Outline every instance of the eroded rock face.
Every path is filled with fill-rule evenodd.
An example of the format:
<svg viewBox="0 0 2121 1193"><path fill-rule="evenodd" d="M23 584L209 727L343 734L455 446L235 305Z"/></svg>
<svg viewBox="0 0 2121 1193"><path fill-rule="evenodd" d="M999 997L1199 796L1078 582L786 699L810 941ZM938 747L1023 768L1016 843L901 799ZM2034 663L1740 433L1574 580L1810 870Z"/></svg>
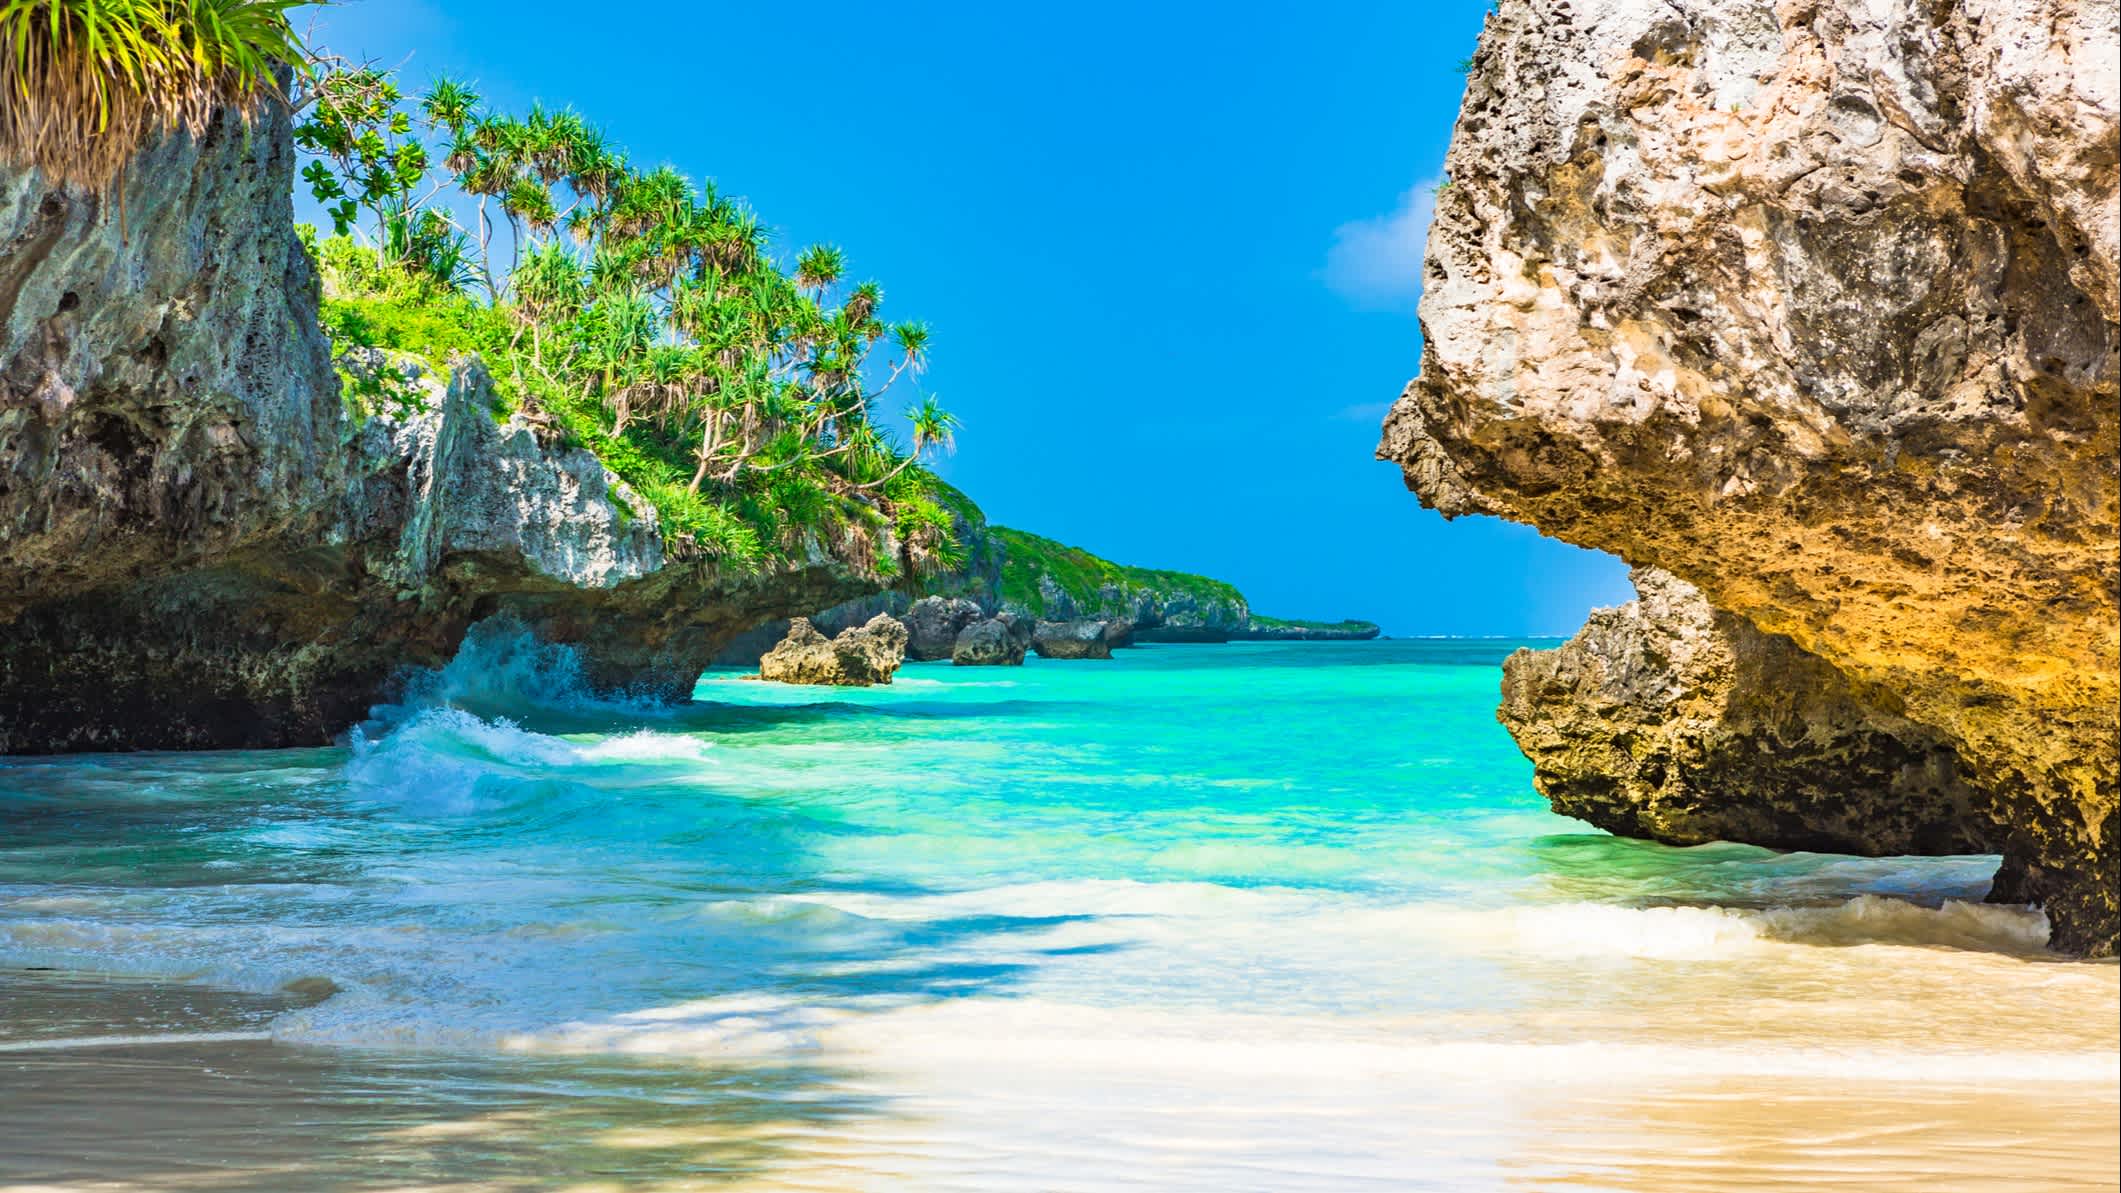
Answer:
<svg viewBox="0 0 2121 1193"><path fill-rule="evenodd" d="M1131 643L1132 626L1123 620L1076 619L1067 621L1039 620L1033 627L1031 647L1040 657L1050 659L1109 659L1114 648Z"/></svg>
<svg viewBox="0 0 2121 1193"><path fill-rule="evenodd" d="M385 375L399 406L346 424L329 467L343 479L322 506L293 521L304 528L165 575L133 576L21 609L0 627L0 752L161 748L255 748L327 741L361 718L402 668L445 664L470 625L494 615L510 616L547 640L577 645L591 683L660 699L684 700L715 648L746 626L796 603L847 595L874 581L824 554L773 574L725 576L699 564L672 566L664 555L654 513L588 452L549 442L538 424L519 413L497 424L491 378L475 359L461 360L444 379L413 358L357 350L343 360L351 375Z"/></svg>
<svg viewBox="0 0 2121 1193"><path fill-rule="evenodd" d="M1402 465L1410 488L1444 514L1492 513L1681 577L1715 608L1824 662L1860 700L1940 734L1964 782L1985 794L2014 888L2048 908L2058 948L2109 953L2117 932L2117 633L2117 209L2117 27L2111 0L1974 0L1953 6L1750 0L1502 0L1484 32L1437 203L1424 278L1422 371L1388 416L1379 455ZM1786 795L1765 775L1757 788L1700 792L1700 798L1773 805Z"/></svg>
<svg viewBox="0 0 2121 1193"><path fill-rule="evenodd" d="M909 634L906 656L910 660L925 661L952 658L961 631L985 616L980 604L969 599L928 596L912 602L901 618Z"/></svg>
<svg viewBox="0 0 2121 1193"><path fill-rule="evenodd" d="M962 629L954 643L951 657L953 664L966 666L1021 665L1031 644L1032 623L1005 611L994 617L973 622Z"/></svg>
<svg viewBox="0 0 2121 1193"><path fill-rule="evenodd" d="M405 403L402 411L336 427L344 437L309 468L338 482L315 506L280 512L289 531L161 575L130 575L50 601L31 602L0 626L0 751L267 746L327 739L359 717L399 664L445 661L466 624L499 607L507 590L605 588L646 576L663 563L653 517L624 523L613 506L615 482L587 452L547 449L520 418L495 424L490 379L470 360L446 382L408 360L361 352L347 362L354 371L388 375Z"/></svg>
<svg viewBox="0 0 2121 1193"><path fill-rule="evenodd" d="M761 659L759 678L775 682L829 686L866 686L889 683L904 659L908 635L904 624L888 614L879 614L864 626L845 630L829 640L805 618L793 618L787 637Z"/></svg>
<svg viewBox="0 0 2121 1193"><path fill-rule="evenodd" d="M1994 849L1987 798L1960 775L1955 749L1938 731L1887 712L1824 661L1709 605L1694 587L1654 568L1633 575L1639 598L1622 607L1595 611L1576 638L1556 650L1518 650L1505 663L1500 718L1535 765L1535 781L1557 811L1620 834L1685 845L1728 839L1788 849L1865 854L1966 854Z"/></svg>
<svg viewBox="0 0 2121 1193"><path fill-rule="evenodd" d="M175 135L142 153L124 172L122 205L58 193L33 173L0 169L0 621L0 752L285 746L329 742L385 695L400 669L448 662L471 623L510 614L550 640L577 645L592 683L682 700L717 647L761 620L877 592L876 552L896 550L889 538L808 544L794 561L760 574L727 574L708 562L667 559L654 516L589 454L554 441L533 417L497 423L491 381L476 361L426 362L355 352L345 366L381 384L386 408L362 415L347 409L317 317L317 283L291 225L293 150L286 112L267 112L248 130L224 120L198 140Z"/></svg>
<svg viewBox="0 0 2121 1193"><path fill-rule="evenodd" d="M224 117L199 138L170 136L141 154L124 172L118 193L105 202L52 188L35 172L0 168L0 620L23 608L131 575L161 574L312 525L342 484L340 395L317 316L317 279L292 229L293 150L284 113L268 113L254 128Z"/></svg>

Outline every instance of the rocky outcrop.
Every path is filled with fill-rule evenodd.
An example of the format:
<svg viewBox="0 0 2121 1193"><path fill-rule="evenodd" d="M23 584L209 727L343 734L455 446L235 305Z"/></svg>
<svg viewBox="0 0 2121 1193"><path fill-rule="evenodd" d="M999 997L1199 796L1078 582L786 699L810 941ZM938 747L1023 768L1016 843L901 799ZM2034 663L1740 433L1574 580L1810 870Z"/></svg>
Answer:
<svg viewBox="0 0 2121 1193"><path fill-rule="evenodd" d="M879 614L863 627L847 629L829 640L805 618L794 618L787 637L760 660L760 679L783 683L830 686L866 686L889 683L904 659L909 634L900 620L887 614Z"/></svg>
<svg viewBox="0 0 2121 1193"><path fill-rule="evenodd" d="M2111 953L2120 927L2116 711L2121 685L2117 544L2117 154L2115 5L2067 0L1970 0L1957 6L1739 0L1501 0L1483 33L1437 203L1424 277L1422 370L1388 416L1379 454L1402 465L1410 488L1444 514L1493 513L1679 576L1733 626L1782 642L1823 708L1853 700L1886 738L1916 748L1892 717L1937 736L2010 879L2005 892L2044 904L2060 949ZM1806 796L1801 778L1769 765L1682 794L1613 758L1609 780L1648 799L1755 806L1716 823L1771 836ZM1618 647L1583 642L1574 663L1518 664L1516 724L1537 754L1549 730L1595 743L1628 716L1577 718L1560 694L1610 692L1608 681L1562 677ZM1963 840L1956 797L1931 802L1927 830L1889 814L1883 796L1848 817L1849 848L1958 848ZM1842 760L1851 792L1895 791L1901 750L1880 738ZM1753 735L1754 696L1741 696L1730 740L1776 740ZM1673 756L1715 757L1717 734L1698 734ZM1727 673L1743 685L1753 647L1737 643ZM1646 803L1634 831L1678 822ZM1554 768L1541 781L1558 790L1581 782Z"/></svg>
<svg viewBox="0 0 2121 1193"><path fill-rule="evenodd" d="M168 136L133 160L118 191L103 201L56 189L37 172L0 167L0 591L0 618L128 577L160 575L228 556L281 535L313 529L343 484L340 393L318 321L316 276L292 229L293 150L284 114L275 113L251 126L225 116L199 138Z"/></svg>
<svg viewBox="0 0 2121 1193"><path fill-rule="evenodd" d="M957 642L963 629L987 616L980 605L970 599L927 596L913 602L900 618L909 634L905 657L912 660L927 661L953 658Z"/></svg>
<svg viewBox="0 0 2121 1193"><path fill-rule="evenodd" d="M1223 642L1246 630L1250 614L1240 593L1226 583L1184 573L1125 567L1036 535L989 525L974 502L940 484L937 497L953 511L956 537L965 550L965 565L954 573L921 578L919 598L900 591L867 596L810 614L811 621L824 632L864 623L880 611L900 616L910 633L909 660L952 658L956 634L975 619L1008 613L1028 627L1039 621L1125 623L1131 630L1108 645L1127 645L1133 642ZM713 661L719 666L748 667L787 632L787 622L775 620L744 632Z"/></svg>
<svg viewBox="0 0 2121 1193"><path fill-rule="evenodd" d="M1132 627L1128 622L1090 619L1076 619L1065 621L1040 620L1034 624L1030 647L1042 658L1058 660L1091 659L1109 659L1113 649L1131 644Z"/></svg>
<svg viewBox="0 0 2121 1193"><path fill-rule="evenodd" d="M1381 628L1374 623L1357 620L1346 620L1332 623L1287 620L1254 615L1245 629L1230 636L1232 640L1253 641L1365 641L1380 637Z"/></svg>
<svg viewBox="0 0 2121 1193"><path fill-rule="evenodd" d="M1885 710L1883 701L1781 635L1764 634L1742 619L1713 609L1694 587L1654 568L1635 572L1638 601L1596 612L1573 640L1557 650L1518 650L1505 661L1501 718L1535 766L1538 785L1557 811L1619 834L1687 845L1729 839L1786 849L1865 854L1958 854L1988 852L1994 847L1987 798L1961 775L1954 747L1936 730Z"/></svg>
<svg viewBox="0 0 2121 1193"><path fill-rule="evenodd" d="M863 625L880 613L903 616L913 603L913 598L899 590L888 590L865 594L824 607L805 615L815 629L829 636ZM716 652L709 662L712 667L755 670L764 654L787 636L793 619L787 616L778 616L757 624L728 639Z"/></svg>
<svg viewBox="0 0 2121 1193"><path fill-rule="evenodd" d="M994 608L1037 620L1126 622L1140 641L1175 642L1221 642L1248 626L1249 609L1235 587L1189 574L1121 566L1035 535L1003 528L996 532L1003 582L993 602Z"/></svg>
<svg viewBox="0 0 2121 1193"><path fill-rule="evenodd" d="M336 494L295 522L300 529L165 575L138 576L22 609L0 628L0 750L12 752L146 748L258 747L326 741L359 719L403 667L446 663L469 625L493 616L511 616L547 640L577 645L591 683L653 697L684 700L713 649L760 615L857 589L863 576L826 554L768 576L723 576L699 565L673 565L664 555L654 513L586 451L558 446L521 413L497 423L491 379L475 359L461 360L445 380L412 358L359 351L344 360L350 377L397 395L393 408L344 425L330 464L341 478Z"/></svg>
<svg viewBox="0 0 2121 1193"><path fill-rule="evenodd" d="M491 381L475 360L441 363L355 353L343 362L360 393L345 400L317 319L317 282L292 227L293 156L286 113L268 112L249 128L225 119L196 141L180 133L143 152L125 172L119 203L61 193L32 173L0 170L0 312L0 752L272 746L323 743L359 719L403 667L446 663L471 623L506 613L552 640L578 645L592 682L682 700L720 644L760 620L880 589L874 559L897 548L886 536L807 545L792 562L759 574L668 558L653 514L586 452L558 443L528 414L498 421Z"/></svg>
<svg viewBox="0 0 2121 1193"><path fill-rule="evenodd" d="M954 642L951 657L953 664L964 666L1015 666L1023 663L1032 640L1032 624L1005 611L993 617L973 622L962 629Z"/></svg>

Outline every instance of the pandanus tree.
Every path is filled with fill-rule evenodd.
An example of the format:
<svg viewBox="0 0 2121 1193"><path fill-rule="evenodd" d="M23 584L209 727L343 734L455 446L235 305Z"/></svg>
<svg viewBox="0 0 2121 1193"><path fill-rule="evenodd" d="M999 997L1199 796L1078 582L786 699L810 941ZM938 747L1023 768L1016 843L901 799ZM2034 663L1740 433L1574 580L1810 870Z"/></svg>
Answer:
<svg viewBox="0 0 2121 1193"><path fill-rule="evenodd" d="M580 116L535 105L519 117L486 109L470 87L444 78L417 99L421 122L438 147L419 164L437 166L460 208L477 209L476 249L460 236L451 243L467 257L475 251L489 304L509 314L508 353L528 339L528 361L513 360L516 383L531 377L566 408L595 411L594 438L627 445L618 458L637 462L649 489L742 510L786 528L774 510L891 509L894 502L924 500L897 484L926 452L949 448L957 422L930 396L920 394L908 412L912 450L903 453L870 415L878 398L898 384L918 386L928 357L929 331L918 321L885 322L882 287L868 281L849 284L846 252L828 243L804 247L783 265L773 259L768 235L753 212L666 165L638 171ZM395 96L373 113L385 148L420 139L393 117ZM438 216L409 228L439 234L454 226ZM497 275L492 262L504 250L510 265ZM358 159L331 162L358 170Z"/></svg>
<svg viewBox="0 0 2121 1193"><path fill-rule="evenodd" d="M632 413L633 387L640 365L656 342L658 332L656 310L643 295L626 290L600 292L583 314L581 323L591 372L589 380L613 413L613 435L624 435Z"/></svg>
<svg viewBox="0 0 2121 1193"><path fill-rule="evenodd" d="M562 319L571 317L582 308L587 291L584 269L579 259L558 244L546 244L533 249L518 267L511 279L510 287L514 302L511 312L516 323L518 341L526 330L531 338L533 367L543 369L542 343L545 327Z"/></svg>
<svg viewBox="0 0 2121 1193"><path fill-rule="evenodd" d="M477 284L478 274L468 237L445 215L431 208L416 210L401 202L390 202L383 209L381 255L449 291L462 290Z"/></svg>
<svg viewBox="0 0 2121 1193"><path fill-rule="evenodd" d="M444 77L435 81L421 97L420 108L430 128L446 132L451 147L445 165L447 169L460 173L469 167L472 147L465 135L478 109L480 97L467 86L458 81Z"/></svg>
<svg viewBox="0 0 2121 1193"><path fill-rule="evenodd" d="M943 409L936 398L931 394L905 412L911 426L915 451L899 460L881 475L856 485L857 489L872 489L888 483L916 463L923 452L931 448L954 449L956 428L960 425L958 419ZM872 454L870 462L882 463L889 458L887 451Z"/></svg>
<svg viewBox="0 0 2121 1193"><path fill-rule="evenodd" d="M798 257L794 279L798 287L820 296L840 280L844 270L844 253L835 246L817 245L807 249Z"/></svg>

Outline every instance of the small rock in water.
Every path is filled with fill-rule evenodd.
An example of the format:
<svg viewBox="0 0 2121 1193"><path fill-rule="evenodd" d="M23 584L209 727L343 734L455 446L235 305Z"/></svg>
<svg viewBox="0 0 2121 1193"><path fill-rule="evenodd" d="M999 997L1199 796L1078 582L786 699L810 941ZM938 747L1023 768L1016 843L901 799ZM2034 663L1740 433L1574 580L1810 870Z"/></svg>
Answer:
<svg viewBox="0 0 2121 1193"><path fill-rule="evenodd" d="M992 618L973 622L961 630L956 637L951 653L953 663L959 665L1021 665L1031 642L1032 630L1030 623L1005 611Z"/></svg>
<svg viewBox="0 0 2121 1193"><path fill-rule="evenodd" d="M979 604L969 599L928 596L914 602L901 619L910 634L905 657L916 661L939 660L954 657L957 641L965 628L981 620L984 615Z"/></svg>
<svg viewBox="0 0 2121 1193"><path fill-rule="evenodd" d="M787 636L760 660L760 678L774 682L834 686L866 686L888 683L904 659L909 635L903 623L888 614L879 614L863 626L846 630L829 640L805 618L793 619Z"/></svg>
<svg viewBox="0 0 2121 1193"><path fill-rule="evenodd" d="M1110 659L1112 648L1130 645L1132 641L1132 623L1124 620L1077 619L1068 621L1039 621L1032 636L1032 647L1043 659Z"/></svg>

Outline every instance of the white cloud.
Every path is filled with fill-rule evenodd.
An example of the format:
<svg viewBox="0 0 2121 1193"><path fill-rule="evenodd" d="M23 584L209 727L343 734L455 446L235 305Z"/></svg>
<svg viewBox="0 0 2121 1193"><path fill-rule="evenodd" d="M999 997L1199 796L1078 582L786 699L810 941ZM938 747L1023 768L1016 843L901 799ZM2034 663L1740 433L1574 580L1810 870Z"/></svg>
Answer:
<svg viewBox="0 0 2121 1193"><path fill-rule="evenodd" d="M1321 275L1330 288L1364 309L1412 311L1419 296L1426 236L1433 216L1438 179L1423 181L1402 195L1398 206L1388 214L1344 224L1335 230Z"/></svg>
<svg viewBox="0 0 2121 1193"><path fill-rule="evenodd" d="M1335 412L1332 417L1337 420L1369 424L1375 424L1382 421L1392 406L1392 402L1378 402L1357 404L1346 406Z"/></svg>

